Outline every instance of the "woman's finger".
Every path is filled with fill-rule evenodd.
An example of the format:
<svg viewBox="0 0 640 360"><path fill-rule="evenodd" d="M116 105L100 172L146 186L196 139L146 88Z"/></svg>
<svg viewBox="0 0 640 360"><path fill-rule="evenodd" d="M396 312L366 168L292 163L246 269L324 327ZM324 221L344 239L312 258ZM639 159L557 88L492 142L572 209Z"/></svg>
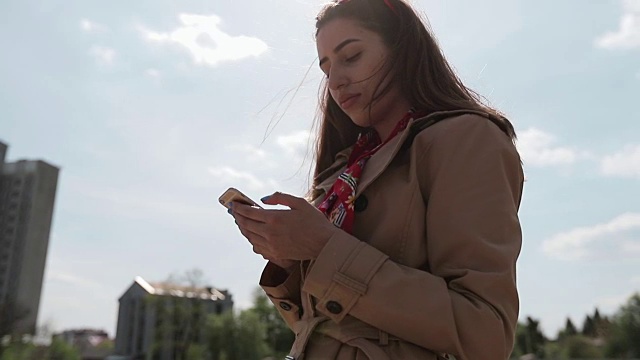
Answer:
<svg viewBox="0 0 640 360"><path fill-rule="evenodd" d="M231 213L235 216L240 215L247 218L263 223L267 221L268 215L268 210L257 208L247 205L235 202L231 207Z"/></svg>
<svg viewBox="0 0 640 360"><path fill-rule="evenodd" d="M239 213L235 214L236 222L240 228L260 236L262 238L266 238L271 231L270 227L268 227L266 223L257 221L251 218L246 217Z"/></svg>
<svg viewBox="0 0 640 360"><path fill-rule="evenodd" d="M309 204L305 199L279 192L277 192L271 195L263 197L261 200L264 204L271 205L282 205L287 206L292 209L300 209L306 206L309 206Z"/></svg>
<svg viewBox="0 0 640 360"><path fill-rule="evenodd" d="M265 243L266 239L261 235L250 230L245 227L239 227L240 230L243 236L248 239L251 244L256 245L261 245Z"/></svg>

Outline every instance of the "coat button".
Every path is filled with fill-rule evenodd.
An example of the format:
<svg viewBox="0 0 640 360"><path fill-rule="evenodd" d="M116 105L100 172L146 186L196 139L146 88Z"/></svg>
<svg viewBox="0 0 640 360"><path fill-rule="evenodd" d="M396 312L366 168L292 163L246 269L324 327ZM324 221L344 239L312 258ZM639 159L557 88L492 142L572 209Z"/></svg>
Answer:
<svg viewBox="0 0 640 360"><path fill-rule="evenodd" d="M281 308L282 309L286 311L290 311L292 308L293 307L289 304L285 302L280 302L279 305Z"/></svg>
<svg viewBox="0 0 640 360"><path fill-rule="evenodd" d="M326 305L326 309L331 313L334 314L338 314L342 312L343 310L342 306L337 302L333 301L329 301Z"/></svg>
<svg viewBox="0 0 640 360"><path fill-rule="evenodd" d="M365 210L367 208L368 204L368 200L365 195L361 195L355 200L354 207L355 211L357 212L361 212Z"/></svg>

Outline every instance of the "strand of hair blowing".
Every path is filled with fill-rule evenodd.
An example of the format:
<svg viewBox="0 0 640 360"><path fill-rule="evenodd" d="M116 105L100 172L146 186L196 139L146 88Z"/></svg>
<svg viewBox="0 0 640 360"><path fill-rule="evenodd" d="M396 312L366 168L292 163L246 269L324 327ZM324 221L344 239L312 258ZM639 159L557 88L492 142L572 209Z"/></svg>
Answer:
<svg viewBox="0 0 640 360"><path fill-rule="evenodd" d="M397 3L396 13L399 18L399 28L392 43L391 59L392 63L403 64L410 71L394 71L395 80L400 84L403 93L416 108L429 112L465 109L479 110L487 113L498 119L498 125L510 138L515 139L516 135L512 124L496 109L489 106L479 94L464 85L446 59L431 30L427 21L422 19L413 9L402 0L388 0Z"/></svg>

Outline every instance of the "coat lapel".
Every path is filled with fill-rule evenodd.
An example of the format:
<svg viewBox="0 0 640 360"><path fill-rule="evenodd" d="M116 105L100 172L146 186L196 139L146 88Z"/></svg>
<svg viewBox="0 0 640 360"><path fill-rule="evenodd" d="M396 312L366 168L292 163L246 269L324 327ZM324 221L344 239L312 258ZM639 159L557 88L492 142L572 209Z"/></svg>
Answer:
<svg viewBox="0 0 640 360"><path fill-rule="evenodd" d="M377 179L388 166L400 149L410 132L409 129L411 126L412 122L400 133L392 139L375 153L367 162L363 170L363 172L358 184L356 192L356 198L374 181Z"/></svg>
<svg viewBox="0 0 640 360"><path fill-rule="evenodd" d="M311 202L316 208L323 201L327 193L331 188L339 176L345 171L349 153L351 148L345 150L338 154L336 158L336 162L328 168L319 176L322 177L326 172L331 174L320 183L314 188L322 191L322 194L312 200Z"/></svg>

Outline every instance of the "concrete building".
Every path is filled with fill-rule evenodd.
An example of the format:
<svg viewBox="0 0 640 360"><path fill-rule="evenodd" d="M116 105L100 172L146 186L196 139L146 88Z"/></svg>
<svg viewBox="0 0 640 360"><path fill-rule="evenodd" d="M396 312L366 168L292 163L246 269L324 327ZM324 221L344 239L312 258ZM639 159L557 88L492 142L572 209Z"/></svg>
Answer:
<svg viewBox="0 0 640 360"><path fill-rule="evenodd" d="M115 354L133 360L137 359L170 360L177 358L176 353L184 350L185 344L201 342L203 336L202 332L206 316L210 314L220 314L233 308L232 296L225 290L218 290L211 287L196 288L162 283L150 284L140 277L136 277L134 282L120 298L115 348Z"/></svg>
<svg viewBox="0 0 640 360"><path fill-rule="evenodd" d="M54 206L59 170L58 168L39 160L33 161L22 160L9 163L4 161L8 146L0 142L0 310L5 322L10 323L12 332L27 334L34 334L37 320Z"/></svg>

